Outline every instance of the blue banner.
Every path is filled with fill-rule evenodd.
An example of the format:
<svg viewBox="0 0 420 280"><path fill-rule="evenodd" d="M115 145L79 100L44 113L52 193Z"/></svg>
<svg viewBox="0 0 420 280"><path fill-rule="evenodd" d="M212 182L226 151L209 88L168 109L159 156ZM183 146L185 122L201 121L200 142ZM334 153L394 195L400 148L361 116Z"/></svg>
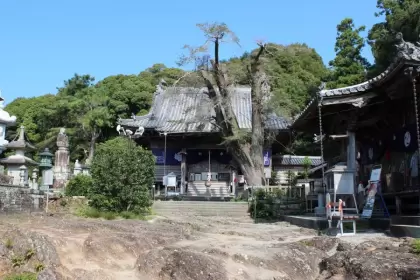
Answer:
<svg viewBox="0 0 420 280"><path fill-rule="evenodd" d="M181 150L167 149L166 152L166 165L181 165L182 155L180 154ZM156 165L165 165L165 153L164 149L152 149L152 152L155 157L156 161Z"/></svg>
<svg viewBox="0 0 420 280"><path fill-rule="evenodd" d="M264 167L266 167L270 166L271 156L271 150L267 150L263 151L263 157Z"/></svg>
<svg viewBox="0 0 420 280"><path fill-rule="evenodd" d="M200 150L187 150L187 164L195 164L202 161L208 161L209 155L209 150ZM181 149L166 149L166 165L180 165L182 160ZM229 164L233 157L224 150L210 150L210 156L211 160L215 160L222 164ZM164 149L152 148L151 150L156 160L156 165L165 165L165 153ZM272 154L271 150L263 150L263 157L264 167L270 166Z"/></svg>

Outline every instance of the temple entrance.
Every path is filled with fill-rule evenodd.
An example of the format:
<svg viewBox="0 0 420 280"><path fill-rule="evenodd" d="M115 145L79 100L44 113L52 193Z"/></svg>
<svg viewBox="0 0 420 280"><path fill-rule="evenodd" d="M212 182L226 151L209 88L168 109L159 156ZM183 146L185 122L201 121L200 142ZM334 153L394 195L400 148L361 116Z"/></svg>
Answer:
<svg viewBox="0 0 420 280"><path fill-rule="evenodd" d="M190 196L200 196L223 197L232 195L230 184L232 180L232 172L233 172L231 164L232 158L224 149L188 149L186 159L187 181L186 194Z"/></svg>

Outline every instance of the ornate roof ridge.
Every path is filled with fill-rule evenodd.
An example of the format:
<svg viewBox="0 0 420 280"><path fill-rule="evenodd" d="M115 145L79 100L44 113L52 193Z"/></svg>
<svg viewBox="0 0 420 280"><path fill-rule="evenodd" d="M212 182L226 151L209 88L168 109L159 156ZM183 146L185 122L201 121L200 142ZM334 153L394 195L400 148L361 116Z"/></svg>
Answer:
<svg viewBox="0 0 420 280"><path fill-rule="evenodd" d="M397 53L393 61L383 72L376 76L361 83L345 87L338 88L332 89L325 89L321 88L318 92L318 96L312 98L305 108L304 108L300 114L296 115L293 119L293 124L319 99L345 95L363 93L375 87L377 84L386 79L396 70L404 64L407 63L416 63L420 64L420 40L414 43L404 41L402 33L398 32L396 35L397 44L395 45L397 49Z"/></svg>

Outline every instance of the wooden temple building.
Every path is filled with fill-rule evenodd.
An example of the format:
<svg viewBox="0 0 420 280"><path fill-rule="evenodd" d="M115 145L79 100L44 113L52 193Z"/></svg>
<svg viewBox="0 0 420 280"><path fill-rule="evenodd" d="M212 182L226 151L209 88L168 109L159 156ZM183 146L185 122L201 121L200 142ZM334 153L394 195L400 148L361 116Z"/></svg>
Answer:
<svg viewBox="0 0 420 280"><path fill-rule="evenodd" d="M319 93L293 122L292 129L315 134L322 144L323 157L330 167L339 162L345 162L348 168L355 171L355 193L359 182L368 185L370 171L374 165L380 165L382 169L380 180L381 192L391 216L391 231L397 235L407 235L420 237L420 182L419 177L420 143L419 122L420 42L412 43L403 41L402 34L398 34L397 54L392 64L381 74L363 83L342 88L332 89L322 89ZM326 149L331 150L331 145L337 145L336 155L326 155ZM383 216L383 212L378 208L377 216Z"/></svg>
<svg viewBox="0 0 420 280"><path fill-rule="evenodd" d="M163 177L169 174L176 175L178 184L177 192L182 195L224 197L233 196L243 191L243 176L227 150L222 144L223 140L214 121L214 111L212 102L206 93L207 88L165 87L162 83L158 85L150 112L144 116L134 116L130 119L122 119L118 122L122 127L134 131L141 129L142 133L141 137L133 137L139 145L149 148L156 157L155 176L155 185L157 193L163 193ZM276 141L271 145L267 145L264 150L264 162L266 178L271 177L273 155L281 154L285 142L289 141L289 121L283 117L272 114L267 117L266 128L276 135ZM231 95L233 109L241 129L251 129L251 89L247 87L238 87L230 89L235 92ZM211 185L206 187L208 173L211 173Z"/></svg>

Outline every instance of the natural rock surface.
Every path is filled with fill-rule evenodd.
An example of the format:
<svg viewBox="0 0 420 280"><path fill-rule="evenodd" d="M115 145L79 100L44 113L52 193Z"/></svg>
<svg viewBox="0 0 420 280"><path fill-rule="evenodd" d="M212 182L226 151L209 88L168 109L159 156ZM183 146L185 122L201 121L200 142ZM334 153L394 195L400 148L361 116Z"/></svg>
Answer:
<svg viewBox="0 0 420 280"><path fill-rule="evenodd" d="M420 279L420 258L410 253L410 242L407 240L397 240L389 238L376 241L367 241L357 245L354 249L348 248L344 248L332 256L323 260L320 265L322 270L322 274L319 279L358 279L375 280L394 279L415 280Z"/></svg>
<svg viewBox="0 0 420 280"><path fill-rule="evenodd" d="M42 271L37 275L39 280L78 280L138 279L191 280L200 279L217 280L270 280L274 279L291 280L356 279L383 280L401 279L405 280L420 279L420 258L410 253L412 240L388 238L379 234L361 235L346 238L318 237L314 231L300 228L283 222L272 224L254 224L249 220L221 217L180 216L165 218L156 218L150 221L123 220L109 221L78 218L56 215L7 216L0 221L0 279L9 273Z"/></svg>

